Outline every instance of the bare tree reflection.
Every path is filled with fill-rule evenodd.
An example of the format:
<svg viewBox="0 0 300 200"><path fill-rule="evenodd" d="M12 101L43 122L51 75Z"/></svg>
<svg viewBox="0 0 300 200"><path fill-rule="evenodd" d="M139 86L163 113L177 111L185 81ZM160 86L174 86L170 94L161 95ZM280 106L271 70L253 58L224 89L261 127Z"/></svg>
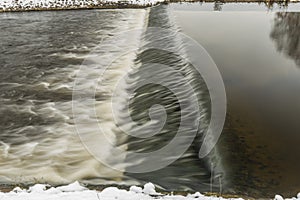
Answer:
<svg viewBox="0 0 300 200"><path fill-rule="evenodd" d="M275 42L276 47L279 52L282 52L289 57L295 60L296 64L300 67L300 13L286 12L281 12L275 14L274 22L270 36Z"/></svg>
<svg viewBox="0 0 300 200"><path fill-rule="evenodd" d="M270 1L265 1L264 3L266 7L267 7L269 11L272 11L274 8L274 4L276 9L277 6L280 10L283 9L287 9L289 4L290 0L277 1L275 0L268 0ZM261 3L262 2L257 3L260 5Z"/></svg>
<svg viewBox="0 0 300 200"><path fill-rule="evenodd" d="M222 9L222 7L223 3L218 1L215 1L214 6L214 11L221 11Z"/></svg>

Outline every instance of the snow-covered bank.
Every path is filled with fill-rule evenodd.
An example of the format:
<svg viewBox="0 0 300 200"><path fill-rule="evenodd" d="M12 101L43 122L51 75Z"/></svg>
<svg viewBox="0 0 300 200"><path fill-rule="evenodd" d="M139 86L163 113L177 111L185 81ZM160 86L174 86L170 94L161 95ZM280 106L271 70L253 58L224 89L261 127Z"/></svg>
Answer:
<svg viewBox="0 0 300 200"><path fill-rule="evenodd" d="M117 199L122 200L150 200L154 199L169 200L190 200L194 199L203 200L212 200L216 199L221 200L225 198L212 197L208 197L203 195L199 193L191 194L186 196L174 195L163 195L155 191L155 186L151 183L147 183L143 188L132 186L129 191L119 189L115 187L109 187L100 192L93 190L89 190L81 185L77 182L76 182L66 186L56 187L49 188L47 185L37 184L29 188L28 190L22 189L18 187L7 193L0 193L0 200L17 200L21 199L36 200L44 199L42 200L58 200L56 199L65 200L113 200Z"/></svg>
<svg viewBox="0 0 300 200"><path fill-rule="evenodd" d="M193 199L202 200L226 200L226 198L220 197L205 196L197 192L194 194L190 194L186 196L176 195L164 195L155 191L155 186L151 183L145 184L143 188L135 186L132 186L128 191L119 189L115 187L109 187L100 192L95 190L90 190L82 186L77 182L64 186L56 187L49 187L49 185L37 184L29 188L28 190L17 187L10 192L6 193L0 192L0 200L19 200L23 199L32 200L58 200L56 199L65 200L113 200L117 199L122 200L150 200L154 199L169 200L195 200ZM274 199L277 200L284 200L280 195L276 195ZM297 196L289 199L294 200L300 199L300 194L298 194ZM242 198L230 198L237 200L242 200Z"/></svg>
<svg viewBox="0 0 300 200"><path fill-rule="evenodd" d="M0 11L13 11L36 10L52 10L69 9L92 8L116 8L120 7L124 8L129 7L136 8L149 6L154 5L165 0L0 0Z"/></svg>
<svg viewBox="0 0 300 200"><path fill-rule="evenodd" d="M162 2L201 2L201 0L0 0L0 12L11 11L21 11L44 10L62 10L77 9L100 8L143 8L151 6L156 5ZM268 1L262 0L225 0L224 2L230 3L234 3L238 2L243 3L255 2L268 3ZM291 0L288 2L300 2L300 0ZM204 2L215 2L215 0L207 0ZM280 3L283 1L277 0L271 2L276 2Z"/></svg>

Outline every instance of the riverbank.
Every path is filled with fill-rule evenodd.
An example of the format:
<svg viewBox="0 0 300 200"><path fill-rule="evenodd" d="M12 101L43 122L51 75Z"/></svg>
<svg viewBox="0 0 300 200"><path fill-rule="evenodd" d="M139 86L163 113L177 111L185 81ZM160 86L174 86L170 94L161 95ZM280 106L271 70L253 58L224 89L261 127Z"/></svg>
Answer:
<svg viewBox="0 0 300 200"><path fill-rule="evenodd" d="M242 198L234 196L227 195L207 194L205 195L198 192L191 194L175 194L173 193L169 194L157 192L155 187L152 183L148 183L141 187L136 186L132 186L128 189L120 189L117 187L106 187L101 190L89 189L83 186L76 181L76 182L67 185L55 187L45 184L36 184L26 189L20 187L16 187L9 191L0 190L0 198L12 200L27 199L35 200L36 199L53 200L57 199L64 200L112 200L118 199L127 200L151 200L155 199L168 200L233 200L254 199L252 198L244 197ZM275 195L274 198L276 200L283 200L283 197L279 195ZM295 200L300 199L300 194L298 194L297 197L289 198L285 199L287 200L291 199Z"/></svg>
<svg viewBox="0 0 300 200"><path fill-rule="evenodd" d="M77 181L68 185L55 186L51 186L48 184L44 184L26 185L22 184L18 185L0 185L0 198L9 199L21 199L25 196L30 198L31 200L37 198L40 194L40 198L45 199L63 199L62 196L69 196L70 199L74 199L75 193L78 194L79 199L97 199L95 198L87 198L86 193L92 193L101 199L108 199L106 200L115 199L120 199L124 200L128 199L132 200L157 199L185 200L196 199L204 200L208 199L212 200L219 199L217 200L228 199L234 199L243 200L241 199L253 200L254 198L243 196L230 194L206 193L200 193L198 192L192 193L184 191L175 191L170 193L163 190L155 187L152 183L148 183L143 186L135 186L113 185L107 184L109 185L87 186L83 186ZM115 191L111 193L107 193L107 191Z"/></svg>
<svg viewBox="0 0 300 200"><path fill-rule="evenodd" d="M12 12L35 11L65 10L91 9L139 9L153 6L164 3L166 4L171 3L181 3L185 2L190 3L202 2L210 3L214 2L219 3L264 3L268 5L276 3L282 5L282 4L286 5L289 3L296 3L300 2L299 0L220 0L222 1L208 0L203 1L201 0L125 0L121 1L115 0L104 1L98 0L78 0L80 1L72 0L41 0L37 1L25 0L22 1L18 0L16 1L10 0L0 2L0 12Z"/></svg>
<svg viewBox="0 0 300 200"><path fill-rule="evenodd" d="M109 0L105 1L99 0L45 0L33 0L35 1L29 0L7 0L0 2L0 12L13 11L33 11L56 10L63 10L86 9L106 9L129 8L143 8L156 5L165 0Z"/></svg>
<svg viewBox="0 0 300 200"><path fill-rule="evenodd" d="M42 5L28 4L23 5L13 4L4 5L0 1L0 12L13 12L34 11L41 11L62 10L72 10L93 9L129 9L127 8L137 9L144 8L156 5L160 2L144 3L136 3L116 2L100 2L96 4L82 4L84 5L78 4L63 5L59 4L46 4Z"/></svg>
<svg viewBox="0 0 300 200"><path fill-rule="evenodd" d="M0 9L0 13L3 12L15 12L34 11L56 11L63 10L61 11L70 10L79 10L98 9L139 9L148 7L154 5L141 5L135 4L115 3L104 3L102 4L97 5L93 6L79 6L59 7L29 7L23 8L13 7L5 9L1 8ZM158 4L153 4L156 5Z"/></svg>

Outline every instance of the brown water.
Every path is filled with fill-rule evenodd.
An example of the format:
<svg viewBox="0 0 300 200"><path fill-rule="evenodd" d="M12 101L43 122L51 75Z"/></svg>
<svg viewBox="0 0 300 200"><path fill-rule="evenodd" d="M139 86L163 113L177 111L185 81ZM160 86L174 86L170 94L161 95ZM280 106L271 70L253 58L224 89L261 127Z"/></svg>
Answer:
<svg viewBox="0 0 300 200"><path fill-rule="evenodd" d="M224 79L228 101L228 115L220 144L224 160L231 178L232 190L239 192L248 193L249 195L270 196L275 192L287 195L294 195L299 191L300 185L299 179L300 175L300 125L299 121L300 107L300 13L268 12L259 12L255 11L245 12L209 12L190 9L186 6L173 5L176 20L182 31L200 43L211 55L218 67Z"/></svg>

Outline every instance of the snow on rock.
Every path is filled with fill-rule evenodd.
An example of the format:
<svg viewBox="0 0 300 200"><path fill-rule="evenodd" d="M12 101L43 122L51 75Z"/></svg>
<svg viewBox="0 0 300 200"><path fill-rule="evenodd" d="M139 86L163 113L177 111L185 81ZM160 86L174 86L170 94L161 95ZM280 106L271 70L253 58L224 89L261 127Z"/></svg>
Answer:
<svg viewBox="0 0 300 200"><path fill-rule="evenodd" d="M300 200L300 192L299 194L298 192L297 197L287 198L282 197L284 196L279 195L275 195L274 200Z"/></svg>
<svg viewBox="0 0 300 200"><path fill-rule="evenodd" d="M10 192L18 193L22 192L26 192L26 190L19 188L21 187L17 187L15 188Z"/></svg>
<svg viewBox="0 0 300 200"><path fill-rule="evenodd" d="M46 185L42 184L37 184L29 188L28 192L33 193L43 193L46 189Z"/></svg>
<svg viewBox="0 0 300 200"><path fill-rule="evenodd" d="M157 194L155 190L155 186L150 182L144 185L143 193L145 194L152 195L153 195Z"/></svg>
<svg viewBox="0 0 300 200"><path fill-rule="evenodd" d="M131 186L129 190L132 192L137 193L142 193L143 191L144 190L140 187L135 186Z"/></svg>
<svg viewBox="0 0 300 200"><path fill-rule="evenodd" d="M58 200L56 199L63 200L116 200L116 199L123 200L153 200L157 199L164 200L225 200L225 198L217 197L205 196L198 192L194 194L190 194L186 196L176 195L163 195L155 191L155 186L151 183L145 184L143 189L139 187L135 186L130 187L129 191L116 188L117 187L109 187L100 192L94 190L90 190L82 186L77 182L64 186L54 187L49 188L49 185L37 184L31 187L27 190L17 187L10 192L6 193L0 192L0 199L3 200ZM279 195L275 195L275 200L283 200L283 197ZM294 200L300 200L300 194L298 194L296 198L291 198ZM240 198L235 198L235 200L243 200Z"/></svg>
<svg viewBox="0 0 300 200"><path fill-rule="evenodd" d="M0 0L0 11L4 11L25 10L34 10L53 9L84 8L98 7L102 7L106 5L124 5L149 6L154 5L160 2L165 1L163 0Z"/></svg>
<svg viewBox="0 0 300 200"><path fill-rule="evenodd" d="M194 193L196 194L192 194L188 195L188 197L195 198L199 198L205 196L198 192Z"/></svg>
<svg viewBox="0 0 300 200"><path fill-rule="evenodd" d="M88 189L80 185L78 181L75 182L66 186L62 186L55 188L63 192L70 192L81 191L86 190Z"/></svg>
<svg viewBox="0 0 300 200"><path fill-rule="evenodd" d="M282 196L280 195L275 195L275 200L284 200Z"/></svg>

